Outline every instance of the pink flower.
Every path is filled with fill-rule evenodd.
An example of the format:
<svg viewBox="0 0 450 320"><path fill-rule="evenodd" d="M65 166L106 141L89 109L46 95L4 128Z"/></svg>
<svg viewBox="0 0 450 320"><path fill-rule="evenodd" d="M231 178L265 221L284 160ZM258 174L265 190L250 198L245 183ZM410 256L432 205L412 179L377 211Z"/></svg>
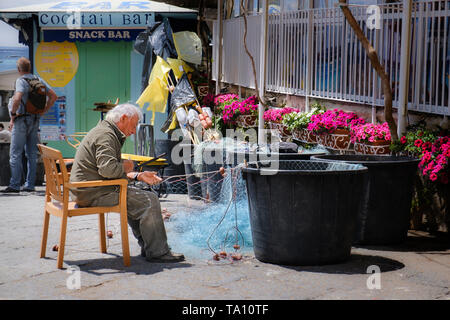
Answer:
<svg viewBox="0 0 450 320"><path fill-rule="evenodd" d="M423 143L424 142L420 139L417 139L414 143L414 145L419 148L420 148Z"/></svg>

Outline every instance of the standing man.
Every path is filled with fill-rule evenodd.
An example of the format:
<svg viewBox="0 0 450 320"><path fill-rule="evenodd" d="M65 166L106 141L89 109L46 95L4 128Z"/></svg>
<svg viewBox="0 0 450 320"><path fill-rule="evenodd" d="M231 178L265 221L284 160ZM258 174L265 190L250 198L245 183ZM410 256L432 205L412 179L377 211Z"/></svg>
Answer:
<svg viewBox="0 0 450 320"><path fill-rule="evenodd" d="M35 76L31 72L31 64L28 58L22 57L17 60L17 67L20 77L16 80L14 97L11 99L10 112L11 119L10 124L12 130L10 150L10 157L11 177L9 186L0 192L5 193L19 193L21 185L23 168L22 165L22 157L24 149L27 159L27 174L22 191L31 192L35 190L36 166L37 154L38 134L40 115L27 112L26 105L29 99L30 85L26 79L32 79L37 78L46 86L46 104L41 114L45 113L53 105L57 98L56 94L48 84L40 78Z"/></svg>
<svg viewBox="0 0 450 320"><path fill-rule="evenodd" d="M121 160L121 149L127 137L135 133L137 124L143 117L141 110L132 104L122 104L115 107L107 113L105 120L101 122L85 136L76 152L70 176L70 182L79 182L97 180L127 178L131 181L142 181L150 185L157 184L163 180L153 172L148 171L142 172L133 172L134 164L132 160ZM184 260L184 255L172 253L169 248L158 196L154 192L142 190L130 184L127 189L127 208L128 222L141 248L141 255L151 262L178 262ZM93 206L115 206L119 201L119 190L114 186L71 189L72 198L80 207Z"/></svg>

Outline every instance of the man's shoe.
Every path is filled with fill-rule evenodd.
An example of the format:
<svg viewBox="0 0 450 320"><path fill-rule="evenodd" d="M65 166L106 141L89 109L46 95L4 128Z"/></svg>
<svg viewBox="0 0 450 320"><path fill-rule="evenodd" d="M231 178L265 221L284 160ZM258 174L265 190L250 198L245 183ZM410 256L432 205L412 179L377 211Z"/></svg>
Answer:
<svg viewBox="0 0 450 320"><path fill-rule="evenodd" d="M184 254L179 254L170 252L166 254L159 257L151 258L147 260L150 262L171 263L180 262L185 260Z"/></svg>
<svg viewBox="0 0 450 320"><path fill-rule="evenodd" d="M141 257L145 257L144 258L146 257L146 253L144 249L145 248L141 248Z"/></svg>
<svg viewBox="0 0 450 320"><path fill-rule="evenodd" d="M8 187L5 189L0 191L2 193L20 193L20 190L15 189Z"/></svg>
<svg viewBox="0 0 450 320"><path fill-rule="evenodd" d="M26 188L22 188L21 192L22 191L27 192L35 192L35 189Z"/></svg>

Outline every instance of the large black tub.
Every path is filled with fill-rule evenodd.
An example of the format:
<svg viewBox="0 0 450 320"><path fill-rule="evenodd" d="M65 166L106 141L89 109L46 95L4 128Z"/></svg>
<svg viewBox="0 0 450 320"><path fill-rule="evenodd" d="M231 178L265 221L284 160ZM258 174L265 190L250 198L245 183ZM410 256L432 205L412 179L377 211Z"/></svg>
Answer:
<svg viewBox="0 0 450 320"><path fill-rule="evenodd" d="M341 163L306 160L284 160L280 161L251 162L242 169L247 188L252 236L255 256L260 261L278 264L295 265L317 265L335 263L347 260L350 255L352 242L356 224L356 217L361 205L367 178L367 168L360 165Z"/></svg>
<svg viewBox="0 0 450 320"><path fill-rule="evenodd" d="M369 171L369 176L367 190L365 197L364 205L358 215L357 226L355 236L354 243L358 244L375 245L388 245L402 243L406 238L410 223L410 213L413 190L414 179L417 169L419 159L408 157L382 156L369 155L322 155L318 156L313 156L311 159L361 164L367 167Z"/></svg>
<svg viewBox="0 0 450 320"><path fill-rule="evenodd" d="M316 155L322 155L327 153L325 152L312 152L308 150L298 150L298 146L294 143L281 142L279 143L274 143L270 145L267 145L267 151L252 151L248 150L236 149L227 150L226 162L229 166L234 167L240 164L244 163L244 161L248 162L255 161L264 161L271 160L269 161L290 160L309 160L311 156Z"/></svg>

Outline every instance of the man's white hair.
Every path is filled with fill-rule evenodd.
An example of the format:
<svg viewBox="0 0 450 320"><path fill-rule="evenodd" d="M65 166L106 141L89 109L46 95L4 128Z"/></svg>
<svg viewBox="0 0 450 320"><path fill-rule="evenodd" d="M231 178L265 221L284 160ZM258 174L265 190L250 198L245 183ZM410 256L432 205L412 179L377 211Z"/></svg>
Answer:
<svg viewBox="0 0 450 320"><path fill-rule="evenodd" d="M128 103L123 103L125 104L120 104L114 107L114 108L107 112L105 119L111 121L115 123L118 123L123 115L126 115L131 118L132 117L137 116L139 117L139 121L142 121L143 117L142 110L141 112L140 108L132 104Z"/></svg>

